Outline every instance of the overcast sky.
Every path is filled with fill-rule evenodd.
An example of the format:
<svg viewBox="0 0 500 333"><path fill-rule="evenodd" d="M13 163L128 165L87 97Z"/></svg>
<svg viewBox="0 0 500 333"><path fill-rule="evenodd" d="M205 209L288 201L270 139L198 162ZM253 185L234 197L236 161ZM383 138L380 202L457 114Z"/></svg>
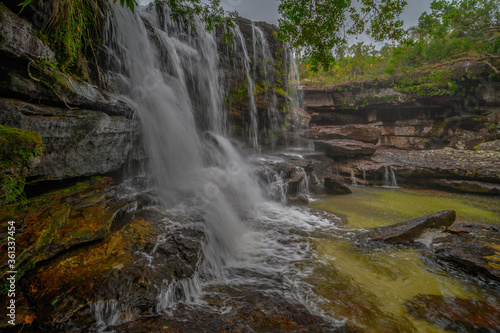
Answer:
<svg viewBox="0 0 500 333"><path fill-rule="evenodd" d="M223 6L228 10L237 11L240 16L256 21L264 21L277 24L279 15L277 9L279 4L279 0L221 0ZM402 17L405 22L405 27L409 27L417 24L419 16L425 11L429 11L431 0L408 0L408 4L402 16ZM140 0L141 4L145 4L150 2L150 0Z"/></svg>

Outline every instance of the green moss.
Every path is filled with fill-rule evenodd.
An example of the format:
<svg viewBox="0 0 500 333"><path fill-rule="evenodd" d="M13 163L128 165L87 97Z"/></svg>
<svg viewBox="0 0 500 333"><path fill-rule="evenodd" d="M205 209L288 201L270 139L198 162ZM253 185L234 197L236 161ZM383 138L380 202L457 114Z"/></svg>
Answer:
<svg viewBox="0 0 500 333"><path fill-rule="evenodd" d="M33 159L41 156L44 150L41 136L34 132L18 129L0 126L0 189L1 187L0 200L0 204L7 204L18 201L25 202L24 188L25 184L25 178Z"/></svg>

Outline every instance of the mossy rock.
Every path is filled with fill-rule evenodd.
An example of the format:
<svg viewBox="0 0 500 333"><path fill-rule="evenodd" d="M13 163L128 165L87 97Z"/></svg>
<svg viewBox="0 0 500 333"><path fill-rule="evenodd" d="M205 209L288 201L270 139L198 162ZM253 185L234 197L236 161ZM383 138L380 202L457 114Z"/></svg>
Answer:
<svg viewBox="0 0 500 333"><path fill-rule="evenodd" d="M68 188L51 192L32 199L26 205L14 204L0 209L0 233L7 234L8 221L14 221L16 229L16 261L14 269L7 267L7 251L1 251L0 258L2 265L0 269L0 277L10 270L17 270L20 277L26 271L34 267L38 262L49 259L72 247L105 238L116 215L130 203L115 199L115 192L111 186L112 182L110 178L97 178L80 183Z"/></svg>
<svg viewBox="0 0 500 333"><path fill-rule="evenodd" d="M16 201L22 194L24 190L25 178L30 168L38 163L44 150L41 136L37 133L25 130L0 126L0 185L1 189L0 194L0 203L4 205Z"/></svg>

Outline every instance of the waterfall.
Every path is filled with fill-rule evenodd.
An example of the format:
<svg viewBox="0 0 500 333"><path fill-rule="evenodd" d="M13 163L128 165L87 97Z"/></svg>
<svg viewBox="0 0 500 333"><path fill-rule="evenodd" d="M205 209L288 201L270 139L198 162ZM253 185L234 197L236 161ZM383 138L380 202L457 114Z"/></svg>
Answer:
<svg viewBox="0 0 500 333"><path fill-rule="evenodd" d="M264 128L267 132L263 133L267 139L265 143L269 144L274 152L277 140L280 130L280 125L282 120L282 116L277 108L277 99L276 74L274 69L271 65L273 58L267 39L261 27L252 23L252 33L254 42L254 61L253 65L255 78L258 68L263 80L263 87L265 90L265 99L269 104L266 114L266 123ZM261 61L259 64L257 55L260 53L261 57Z"/></svg>
<svg viewBox="0 0 500 333"><path fill-rule="evenodd" d="M246 231L238 210L242 206L252 206L264 200L257 182L252 179L249 168L225 136L225 121L221 104L222 91L219 84L218 55L214 35L206 32L201 26L195 31L190 31L171 21L166 10L157 9L153 6L138 9L135 15L128 10L113 5L112 27L107 36L107 45L114 45L117 54L127 71L122 77L128 88L126 92L135 108L142 124L151 173L155 180L156 188L165 207L183 206L187 215L192 214L202 216L206 226L205 261L200 265L206 274L220 275L224 265L244 242L242 238ZM163 307L171 301L172 290L182 287L197 289L182 281L166 287L160 298ZM249 92L254 89L249 80ZM245 69L250 70L248 62Z"/></svg>
<svg viewBox="0 0 500 333"><path fill-rule="evenodd" d="M397 186L397 182L394 170L389 166L385 166L384 179L384 187L392 188L396 188Z"/></svg>
<svg viewBox="0 0 500 333"><path fill-rule="evenodd" d="M135 110L143 128L143 139L147 157L144 168L148 171L146 175L159 204L153 208L174 216L200 221L195 226L203 231L202 253L193 275L184 279L177 279L173 276L158 286L156 312L168 312L184 302L196 307L205 301L203 296L215 284L240 286L245 285L264 293L268 290L276 290L277 276L292 281L297 288L288 290L282 295L292 302L301 303L309 309L317 309L311 301L315 296L298 292L300 285L305 285L309 271L299 272L297 262L311 256L311 246L305 246L309 238L302 238L304 242L288 242L290 234L297 233L295 237L301 238L313 231L326 232L338 229L330 220L310 214L309 210L285 206L291 183L284 174L269 174L269 187L260 185L250 163L241 155L228 137L228 126L222 103L224 92L220 81L218 47L214 33L207 33L199 24L195 30L187 28L169 18L168 8L156 6L138 7L134 13L117 5L112 5L112 11L105 28L105 43L116 65L113 79ZM248 90L252 112L250 137L253 145L259 147L256 108L253 96L254 86L250 61L242 32L235 28L234 33L243 51L243 66L248 82ZM109 326L120 322L124 309L117 309L115 303L99 304L94 312L99 325ZM296 193L307 197L309 193L309 179L304 169L297 169ZM255 44L261 52L267 52L264 40L255 26ZM159 236L158 243L166 240Z"/></svg>
<svg viewBox="0 0 500 333"><path fill-rule="evenodd" d="M254 94L255 90L255 85L254 80L251 74L250 60L247 49L246 45L245 40L238 26L233 31L237 38L241 46L243 54L243 59L247 82L247 91L249 98L250 110L250 114L251 120L249 132L249 141L252 146L257 149L259 148L258 132L259 132L258 126L257 111Z"/></svg>

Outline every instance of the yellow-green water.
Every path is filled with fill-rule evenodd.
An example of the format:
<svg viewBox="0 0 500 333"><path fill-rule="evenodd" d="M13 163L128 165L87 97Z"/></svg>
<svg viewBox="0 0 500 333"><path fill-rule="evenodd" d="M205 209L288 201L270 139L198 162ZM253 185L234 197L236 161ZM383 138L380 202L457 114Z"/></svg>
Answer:
<svg viewBox="0 0 500 333"><path fill-rule="evenodd" d="M487 300L500 305L500 298L494 292L451 276L438 267L429 267L420 260L421 253L417 250L403 249L370 249L357 246L347 238L317 237L314 243L317 255L314 271L309 282L313 287L315 293L326 300L319 305L323 311L336 318L344 317L354 326L363 332L448 332L432 324L413 317L408 313L404 303L419 295L431 295L456 296L464 299ZM391 224L449 209L455 209L459 220L482 223L500 223L498 199L471 196L455 195L437 192L405 190L401 189L353 188L353 196L330 196L311 205L315 208L341 214L347 221L345 226L349 229L367 228Z"/></svg>
<svg viewBox="0 0 500 333"><path fill-rule="evenodd" d="M331 196L313 203L310 207L324 210L342 215L346 220L346 226L352 228L368 228L406 221L411 219L436 213L443 210L455 210L457 214L457 220L479 223L500 224L500 199L496 198L467 195L453 194L436 191L358 187L352 187L353 194L344 196Z"/></svg>

